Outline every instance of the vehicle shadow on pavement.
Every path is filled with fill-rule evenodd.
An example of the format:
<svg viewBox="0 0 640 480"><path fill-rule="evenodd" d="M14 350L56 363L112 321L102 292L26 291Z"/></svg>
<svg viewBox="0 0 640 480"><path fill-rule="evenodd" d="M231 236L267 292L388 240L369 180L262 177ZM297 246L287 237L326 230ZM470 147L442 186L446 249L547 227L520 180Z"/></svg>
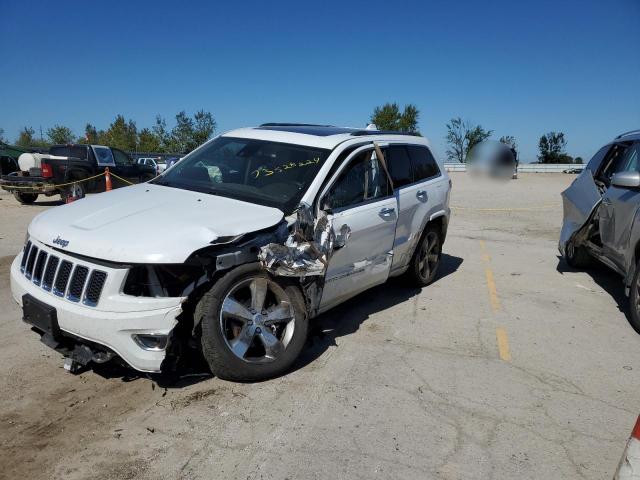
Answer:
<svg viewBox="0 0 640 480"><path fill-rule="evenodd" d="M621 276L606 266L594 259L588 267L581 269L577 269L573 268L567 264L564 258L558 255L558 263L556 270L561 274L568 272L583 272L589 275L593 280L600 287L616 301L619 310L629 320L628 298L625 294L624 282Z"/></svg>
<svg viewBox="0 0 640 480"><path fill-rule="evenodd" d="M336 345L335 338L355 333L371 314L381 311L403 302L420 293L422 289L411 285L402 277L390 279L387 283L366 291L313 320L311 324L307 344L289 372L302 368L316 360L331 346ZM204 381L213 377L202 358L192 358L186 362L189 366L168 374L148 374L136 371L126 366L112 361L104 364L92 364L88 367L82 368L82 372L90 370L94 373L106 379L120 379L123 383L145 378L151 379L154 385L165 389L178 389ZM463 262L462 258L443 253L434 283L445 277L455 273Z"/></svg>
<svg viewBox="0 0 640 480"><path fill-rule="evenodd" d="M309 337L306 345L300 356L291 369L293 371L302 368L318 359L329 347L336 345L336 338L352 334L358 331L361 325L373 314L379 312L406 301L420 293L422 289L411 285L402 277L390 279L387 283L373 288L362 293L313 320L310 326ZM455 273L463 262L462 258L443 253L434 283L447 276Z"/></svg>

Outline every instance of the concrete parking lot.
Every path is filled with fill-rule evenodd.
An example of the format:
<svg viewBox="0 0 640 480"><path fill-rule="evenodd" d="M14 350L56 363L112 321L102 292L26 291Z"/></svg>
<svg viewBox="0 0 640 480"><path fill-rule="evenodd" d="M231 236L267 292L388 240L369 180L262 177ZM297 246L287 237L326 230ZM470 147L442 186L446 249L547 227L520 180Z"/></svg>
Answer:
<svg viewBox="0 0 640 480"><path fill-rule="evenodd" d="M10 195L0 194L0 453L2 478L140 478L147 479L204 478L282 479L317 478L561 479L572 478L596 479L611 478L639 410L640 336L627 324L625 295L619 277L600 266L584 272L571 270L558 256L557 243L562 214L560 194L575 176L559 174L525 174L520 179L490 187L459 173L453 174L452 218L438 280L426 289L409 288L397 279L365 293L318 319L302 358L290 374L268 382L238 385L214 378L191 376L166 389L131 372L86 372L76 377L62 370L62 357L42 345L21 319L21 313L9 294L9 263L22 245L29 220L52 203L21 207Z"/></svg>

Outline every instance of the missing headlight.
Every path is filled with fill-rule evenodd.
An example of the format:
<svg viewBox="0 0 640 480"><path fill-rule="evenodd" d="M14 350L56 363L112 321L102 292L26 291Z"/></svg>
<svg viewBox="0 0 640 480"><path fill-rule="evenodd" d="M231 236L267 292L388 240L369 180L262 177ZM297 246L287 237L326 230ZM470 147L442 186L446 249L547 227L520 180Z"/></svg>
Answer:
<svg viewBox="0 0 640 480"><path fill-rule="evenodd" d="M123 290L124 294L135 296L152 297L176 297L188 295L195 284L205 273L204 269L200 266L195 265L175 264L164 264L162 265L137 265L130 268Z"/></svg>

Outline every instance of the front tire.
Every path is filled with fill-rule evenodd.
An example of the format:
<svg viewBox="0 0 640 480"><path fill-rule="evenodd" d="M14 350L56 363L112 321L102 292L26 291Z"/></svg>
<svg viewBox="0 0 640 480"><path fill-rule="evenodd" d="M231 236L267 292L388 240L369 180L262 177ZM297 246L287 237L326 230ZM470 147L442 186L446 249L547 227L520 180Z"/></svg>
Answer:
<svg viewBox="0 0 640 480"><path fill-rule="evenodd" d="M14 196L18 202L19 202L24 205L28 205L33 204L36 200L39 194L29 193L14 192Z"/></svg>
<svg viewBox="0 0 640 480"><path fill-rule="evenodd" d="M436 225L427 225L413 255L407 274L411 281L419 286L426 286L433 282L437 273L442 253L442 234L440 228Z"/></svg>
<svg viewBox="0 0 640 480"><path fill-rule="evenodd" d="M640 334L640 262L637 263L629 295L629 309L630 311L629 322L636 332Z"/></svg>
<svg viewBox="0 0 640 480"><path fill-rule="evenodd" d="M223 379L242 382L263 380L283 374L294 362L304 346L307 336L308 322L304 300L300 288L277 281L254 263L236 268L217 281L202 298L196 309L196 316L202 311L202 352L213 374Z"/></svg>

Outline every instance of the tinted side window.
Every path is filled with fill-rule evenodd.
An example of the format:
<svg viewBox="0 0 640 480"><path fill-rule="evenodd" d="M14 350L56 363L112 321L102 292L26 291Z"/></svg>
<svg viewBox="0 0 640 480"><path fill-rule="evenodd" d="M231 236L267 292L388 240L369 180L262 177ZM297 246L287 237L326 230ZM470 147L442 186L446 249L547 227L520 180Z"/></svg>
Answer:
<svg viewBox="0 0 640 480"><path fill-rule="evenodd" d="M54 146L50 148L49 153L52 155L60 156L71 157L87 160L87 147L83 146Z"/></svg>
<svg viewBox="0 0 640 480"><path fill-rule="evenodd" d="M114 149L112 149L113 155L115 162L116 165L125 166L131 165L133 163L132 162L128 156L128 155L121 151Z"/></svg>
<svg viewBox="0 0 640 480"><path fill-rule="evenodd" d="M440 175L440 171L436 161L428 148L419 146L409 146L407 147L413 165L414 177L414 181L418 181L434 177Z"/></svg>
<svg viewBox="0 0 640 480"><path fill-rule="evenodd" d="M389 192L387 177L373 151L365 151L353 158L349 164L340 176L329 192L325 203L329 208L336 209L344 208L362 203L366 201L387 196Z"/></svg>
<svg viewBox="0 0 640 480"><path fill-rule="evenodd" d="M386 149L385 156L390 173L393 180L394 188L399 188L413 182L413 178L410 159L407 151L404 146L391 146Z"/></svg>

